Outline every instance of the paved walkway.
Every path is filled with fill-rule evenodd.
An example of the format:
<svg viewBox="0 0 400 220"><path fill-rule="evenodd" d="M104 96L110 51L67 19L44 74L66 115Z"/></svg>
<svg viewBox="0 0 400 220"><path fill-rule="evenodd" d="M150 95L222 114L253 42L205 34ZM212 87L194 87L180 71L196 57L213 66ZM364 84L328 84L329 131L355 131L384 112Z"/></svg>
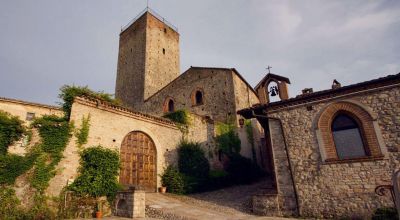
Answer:
<svg viewBox="0 0 400 220"><path fill-rule="evenodd" d="M252 220L262 220L283 219L287 220L287 218L269 217L261 217L248 214L238 211L233 211L226 212L221 210L219 211L207 208L204 206L198 205L194 205L189 203L185 203L180 200L170 196L157 193L146 193L146 206L158 213L163 213L164 216L169 216L173 219L202 220Z"/></svg>

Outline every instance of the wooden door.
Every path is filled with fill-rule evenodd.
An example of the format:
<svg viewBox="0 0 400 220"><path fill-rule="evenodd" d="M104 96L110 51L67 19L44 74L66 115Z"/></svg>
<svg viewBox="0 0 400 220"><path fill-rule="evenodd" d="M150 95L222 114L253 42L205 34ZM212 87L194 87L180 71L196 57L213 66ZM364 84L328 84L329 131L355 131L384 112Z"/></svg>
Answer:
<svg viewBox="0 0 400 220"><path fill-rule="evenodd" d="M124 139L122 143L120 152L121 160L121 167L119 179L120 183L125 186L133 186L139 189L143 189L147 191L156 191L156 151L154 143L148 135L142 132L138 131L133 131L128 134Z"/></svg>

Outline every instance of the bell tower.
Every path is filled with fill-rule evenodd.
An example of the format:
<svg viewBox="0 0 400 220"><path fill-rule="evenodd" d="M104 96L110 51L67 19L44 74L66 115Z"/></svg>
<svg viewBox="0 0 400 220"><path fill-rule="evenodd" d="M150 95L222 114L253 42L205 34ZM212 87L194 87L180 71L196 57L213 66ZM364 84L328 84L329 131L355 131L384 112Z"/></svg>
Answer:
<svg viewBox="0 0 400 220"><path fill-rule="evenodd" d="M130 108L138 110L145 100L161 89L177 77L180 73L179 64L179 34L174 26L170 24L163 18L147 7L140 15L121 30L119 44L119 50L115 96L122 101L123 105Z"/></svg>
<svg viewBox="0 0 400 220"><path fill-rule="evenodd" d="M285 100L289 98L288 89L288 84L290 84L290 80L288 78L271 73L268 73L258 84L255 88L255 90L257 93L261 104L267 104L271 102L271 96L279 96L280 101L281 100ZM277 85L270 88L269 87L270 83L274 83Z"/></svg>

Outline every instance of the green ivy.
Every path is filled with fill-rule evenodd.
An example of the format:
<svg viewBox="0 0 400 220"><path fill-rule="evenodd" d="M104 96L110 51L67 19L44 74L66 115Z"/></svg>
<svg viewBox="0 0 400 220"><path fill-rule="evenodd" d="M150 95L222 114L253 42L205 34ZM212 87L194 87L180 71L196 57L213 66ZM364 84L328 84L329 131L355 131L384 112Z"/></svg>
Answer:
<svg viewBox="0 0 400 220"><path fill-rule="evenodd" d="M12 220L25 219L25 215L23 211L17 206L21 205L19 200L15 194L15 190L11 188L2 186L0 186L0 202L1 200L0 207L0 219L7 220Z"/></svg>
<svg viewBox="0 0 400 220"><path fill-rule="evenodd" d="M120 166L119 155L117 151L104 148L101 146L96 146L85 149L81 152L80 166L79 170L80 174L76 180L68 187L71 191L75 192L81 196L89 196L97 198L102 196L106 196L111 201L115 197L116 193L120 188L120 185L117 178Z"/></svg>
<svg viewBox="0 0 400 220"><path fill-rule="evenodd" d="M31 183L33 187L37 189L39 193L43 193L48 186L50 180L55 174L55 168L62 158L63 153L68 143L71 136L72 126L65 118L60 117L52 115L53 116L44 116L40 118L35 119L35 121L31 124L38 129L41 140L38 150L40 154L35 161L34 165L35 165L33 174L31 178Z"/></svg>
<svg viewBox="0 0 400 220"><path fill-rule="evenodd" d="M189 125L190 120L189 116L189 112L186 110L178 110L173 112L167 113L166 113L163 117L167 118L177 123L184 125Z"/></svg>
<svg viewBox="0 0 400 220"><path fill-rule="evenodd" d="M232 123L219 123L215 126L217 127L217 132L216 141L218 149L225 154L229 156L230 155L237 154L240 152L241 148L241 142L235 130L236 126Z"/></svg>
<svg viewBox="0 0 400 220"><path fill-rule="evenodd" d="M106 93L102 91L98 92L95 92L88 88L88 86L73 86L65 85L61 87L60 91L59 98L63 100L62 106L65 116L66 119L69 119L73 102L75 97L80 96L84 96L98 99L109 102L113 104L117 105L121 104L119 100L114 99L111 94Z"/></svg>
<svg viewBox="0 0 400 220"><path fill-rule="evenodd" d="M191 176L201 178L207 178L210 168L209 163L207 159L204 154L205 154L201 147L199 143L182 141L178 147L178 163L179 171L187 176Z"/></svg>
<svg viewBox="0 0 400 220"><path fill-rule="evenodd" d="M13 155L15 154L0 155L0 184L6 184L13 185L15 182L16 178L23 174L30 169L31 169L37 156L37 152L28 152L28 154L24 157L25 156Z"/></svg>
<svg viewBox="0 0 400 220"><path fill-rule="evenodd" d="M23 122L16 116L12 116L8 113L0 110L0 155L4 155L7 153L8 147L14 143L15 141L19 140L26 131L23 125Z"/></svg>
<svg viewBox="0 0 400 220"><path fill-rule="evenodd" d="M250 143L252 152L253 161L255 162L257 161L255 147L254 138L253 129L252 125L251 120L245 120L245 125L247 136L248 142Z"/></svg>
<svg viewBox="0 0 400 220"><path fill-rule="evenodd" d="M89 114L86 119L83 115L82 119L82 123L81 128L75 133L76 139L77 137L76 143L78 147L79 148L80 148L85 144L87 143L88 135L89 135L90 121L90 114Z"/></svg>

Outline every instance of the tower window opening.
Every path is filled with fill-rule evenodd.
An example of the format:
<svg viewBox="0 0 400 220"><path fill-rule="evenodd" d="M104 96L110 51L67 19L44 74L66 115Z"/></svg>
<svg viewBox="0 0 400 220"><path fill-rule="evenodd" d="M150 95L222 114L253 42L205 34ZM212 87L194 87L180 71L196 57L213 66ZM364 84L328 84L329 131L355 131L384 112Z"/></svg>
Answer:
<svg viewBox="0 0 400 220"><path fill-rule="evenodd" d="M163 48L163 54L165 54L165 48Z"/></svg>
<svg viewBox="0 0 400 220"><path fill-rule="evenodd" d="M165 27L164 29L164 33L167 33L167 29Z"/></svg>
<svg viewBox="0 0 400 220"><path fill-rule="evenodd" d="M174 101L173 100L169 100L168 105L168 111L170 112L174 112L175 110L174 105Z"/></svg>
<svg viewBox="0 0 400 220"><path fill-rule="evenodd" d="M203 95L201 91L197 91L195 95L196 104L198 105L203 104Z"/></svg>

